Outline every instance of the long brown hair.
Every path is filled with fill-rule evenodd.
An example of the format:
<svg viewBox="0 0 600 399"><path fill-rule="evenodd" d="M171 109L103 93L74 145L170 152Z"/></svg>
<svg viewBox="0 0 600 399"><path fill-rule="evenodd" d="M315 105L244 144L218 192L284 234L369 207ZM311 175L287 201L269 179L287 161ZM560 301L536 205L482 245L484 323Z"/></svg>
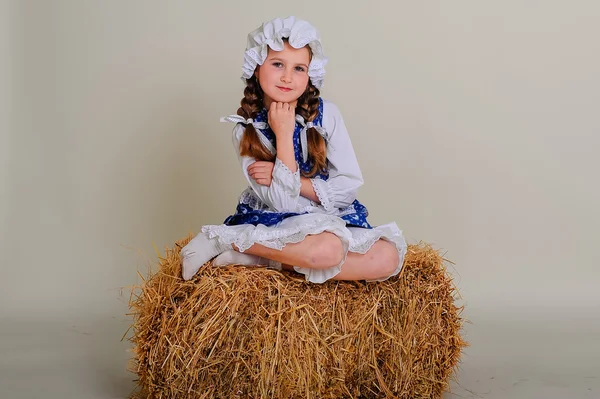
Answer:
<svg viewBox="0 0 600 399"><path fill-rule="evenodd" d="M240 107L236 113L246 119L251 118L254 119L263 108L264 104L264 94L254 74L252 77L246 80L246 86ZM324 139L314 127L307 130L307 140L308 146L309 162L312 161L313 166L310 172L306 173L302 172L302 175L306 177L313 177L318 173L326 169L326 144ZM252 124L248 124L246 128L240 144L240 155L252 157L260 161L267 161L274 162L275 158L262 144L254 127ZM310 81L307 89L298 100L295 112L303 117L306 122L314 121L318 114L320 92Z"/></svg>

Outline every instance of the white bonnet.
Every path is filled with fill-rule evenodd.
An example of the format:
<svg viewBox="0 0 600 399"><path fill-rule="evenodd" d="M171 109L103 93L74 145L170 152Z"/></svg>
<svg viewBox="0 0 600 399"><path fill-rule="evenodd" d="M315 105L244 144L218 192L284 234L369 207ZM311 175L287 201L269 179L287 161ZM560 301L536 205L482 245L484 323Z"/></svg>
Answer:
<svg viewBox="0 0 600 399"><path fill-rule="evenodd" d="M268 47L276 51L280 51L284 49L284 45L283 38L288 38L288 43L295 48L302 48L308 44L312 52L312 58L309 66L308 75L313 85L317 88L322 88L325 72L324 68L327 63L328 59L323 53L318 31L307 21L296 19L293 15L284 19L278 18L272 20L264 23L258 28L248 34L248 39L244 59L242 80L244 81L252 76L257 66L263 64L268 54Z"/></svg>

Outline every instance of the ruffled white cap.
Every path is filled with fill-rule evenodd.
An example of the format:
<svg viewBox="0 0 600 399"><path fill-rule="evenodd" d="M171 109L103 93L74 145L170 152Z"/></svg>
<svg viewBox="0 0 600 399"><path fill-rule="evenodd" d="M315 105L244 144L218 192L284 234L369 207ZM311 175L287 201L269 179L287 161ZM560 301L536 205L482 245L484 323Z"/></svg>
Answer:
<svg viewBox="0 0 600 399"><path fill-rule="evenodd" d="M324 56L318 31L307 21L296 19L293 15L284 19L278 18L262 24L262 26L249 33L244 59L242 80L244 81L252 76L257 66L263 64L268 54L268 47L276 51L282 51L284 48L283 38L288 38L288 43L295 48L302 48L308 44L312 51L312 58L309 66L308 75L313 85L317 88L321 88L323 84L325 72L324 68L328 61L328 58Z"/></svg>

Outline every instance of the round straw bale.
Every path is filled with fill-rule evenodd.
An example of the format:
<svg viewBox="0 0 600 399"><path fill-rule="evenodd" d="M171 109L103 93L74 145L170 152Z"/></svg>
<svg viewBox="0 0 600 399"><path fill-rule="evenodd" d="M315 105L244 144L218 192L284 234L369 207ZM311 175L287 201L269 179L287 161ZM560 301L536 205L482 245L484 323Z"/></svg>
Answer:
<svg viewBox="0 0 600 399"><path fill-rule="evenodd" d="M428 398L441 398L458 364L465 343L460 334L462 327L461 309L455 305L456 290L445 268L443 257L428 244L409 245L403 270L399 276L383 282L347 282L329 281L323 284L307 283L301 275L262 268L237 266L214 267L208 262L191 281L181 279L180 249L192 238L187 237L166 250L165 257L159 256L159 268L134 289L129 303L133 318L131 341L136 355L129 368L137 375L138 388L132 397L169 399L202 398Z"/></svg>

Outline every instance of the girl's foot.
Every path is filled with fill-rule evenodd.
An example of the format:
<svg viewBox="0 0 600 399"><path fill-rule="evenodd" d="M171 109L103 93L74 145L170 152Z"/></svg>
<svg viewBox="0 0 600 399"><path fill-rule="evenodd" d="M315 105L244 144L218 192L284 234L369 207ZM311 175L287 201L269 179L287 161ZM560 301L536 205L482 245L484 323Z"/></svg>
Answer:
<svg viewBox="0 0 600 399"><path fill-rule="evenodd" d="M183 247L179 254L183 257L182 268L182 275L185 280L190 280L204 264L213 258L226 251L232 249L231 244L221 244L217 238L208 238L206 233L200 232L197 236L192 239L187 245Z"/></svg>
<svg viewBox="0 0 600 399"><path fill-rule="evenodd" d="M260 266L267 266L267 260L263 258L253 255L238 252L232 249L224 252L217 256L213 262L213 265L218 266L223 266L233 264L237 265Z"/></svg>
<svg viewBox="0 0 600 399"><path fill-rule="evenodd" d="M241 253L234 250L229 250L224 252L213 261L213 265L218 266L222 266L234 264L238 265L255 266L261 266L278 270L282 270L282 263L262 257L245 253Z"/></svg>

